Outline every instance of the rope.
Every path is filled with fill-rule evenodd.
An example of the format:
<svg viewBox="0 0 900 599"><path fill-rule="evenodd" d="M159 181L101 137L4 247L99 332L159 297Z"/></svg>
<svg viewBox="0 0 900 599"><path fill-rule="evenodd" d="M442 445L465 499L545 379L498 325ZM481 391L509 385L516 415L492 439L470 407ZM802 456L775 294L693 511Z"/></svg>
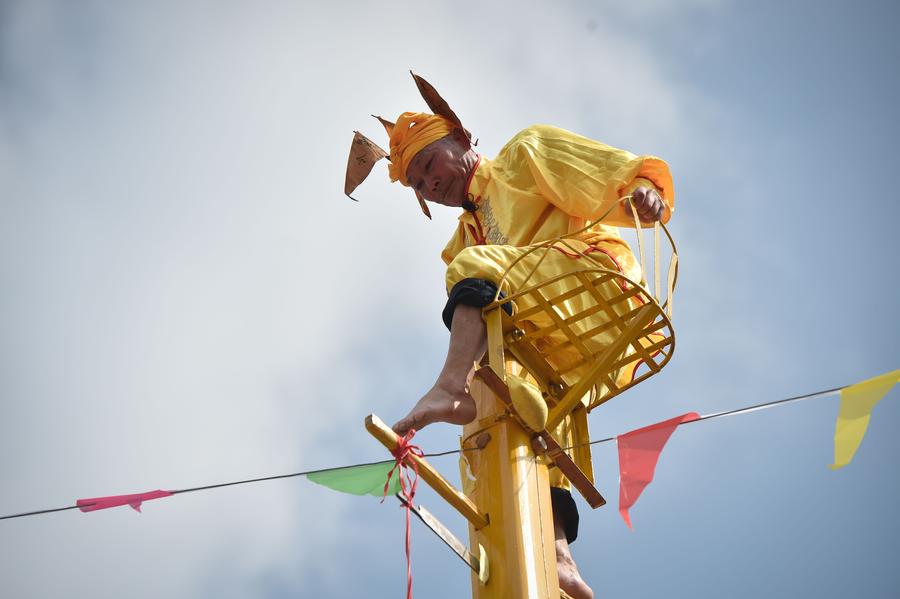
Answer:
<svg viewBox="0 0 900 599"><path fill-rule="evenodd" d="M286 474L274 475L188 488L170 491L173 495L265 481L304 476L322 472L390 463L397 459L360 463L329 468L322 468ZM830 395L838 392L848 386L842 386L825 390L716 413L702 415L696 420L684 423L684 425L699 421L737 415L770 408L786 404ZM0 520L20 518L89 507L96 504L78 504L62 507L37 510L8 515L0 516ZM422 453L421 457L427 458L448 456L458 454L462 451L480 451L476 447L431 453ZM584 444L580 444L567 447L563 450L569 450L588 445L595 445L615 441L616 435Z"/></svg>
<svg viewBox="0 0 900 599"><path fill-rule="evenodd" d="M845 386L788 398L722 412L714 413L700 416L699 418L681 423L681 426L695 422L746 413L766 409L793 402L801 401L814 398L827 396L838 392L847 387ZM585 444L579 444L563 448L567 450L588 445L594 445L614 441L619 435L598 440Z"/></svg>
<svg viewBox="0 0 900 599"><path fill-rule="evenodd" d="M276 475L208 485L176 490L171 491L172 495L220 488L230 486L254 483L264 481L297 477L329 471L339 470L390 463L395 460L382 460L378 461L346 465L329 468L322 468L287 474ZM31 511L15 514L0 516L0 520L10 519L31 516L74 509L79 509L97 504L91 502L90 504L74 505L63 507ZM451 452L443 452L435 454L426 454L422 457L438 457L452 453L458 453L459 449Z"/></svg>

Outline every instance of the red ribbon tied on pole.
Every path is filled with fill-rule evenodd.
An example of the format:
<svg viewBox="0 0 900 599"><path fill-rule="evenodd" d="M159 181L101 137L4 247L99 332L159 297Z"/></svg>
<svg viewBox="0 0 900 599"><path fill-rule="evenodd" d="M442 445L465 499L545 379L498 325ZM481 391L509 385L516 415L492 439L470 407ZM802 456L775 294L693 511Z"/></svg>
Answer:
<svg viewBox="0 0 900 599"><path fill-rule="evenodd" d="M412 599L411 547L410 538L410 511L415 494L419 476L417 462L411 459L407 460L410 454L421 458L424 454L420 447L409 443L415 434L415 429L411 429L402 437L398 437L396 448L391 451L396 461L395 465L388 473L383 492L382 504L386 496L391 479L396 470L398 475L406 513L405 547L407 560L407 599ZM413 471L411 476L410 469Z"/></svg>

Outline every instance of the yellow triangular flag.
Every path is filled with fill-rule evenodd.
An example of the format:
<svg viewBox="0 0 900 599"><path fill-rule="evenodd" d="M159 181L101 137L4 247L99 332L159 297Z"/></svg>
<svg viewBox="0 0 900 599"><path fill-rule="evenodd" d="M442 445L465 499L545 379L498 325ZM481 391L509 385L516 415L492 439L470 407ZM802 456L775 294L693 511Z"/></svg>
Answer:
<svg viewBox="0 0 900 599"><path fill-rule="evenodd" d="M850 463L866 432L872 409L890 390L900 379L900 370L896 370L841 389L841 402L835 430L835 463L829 466L833 471Z"/></svg>

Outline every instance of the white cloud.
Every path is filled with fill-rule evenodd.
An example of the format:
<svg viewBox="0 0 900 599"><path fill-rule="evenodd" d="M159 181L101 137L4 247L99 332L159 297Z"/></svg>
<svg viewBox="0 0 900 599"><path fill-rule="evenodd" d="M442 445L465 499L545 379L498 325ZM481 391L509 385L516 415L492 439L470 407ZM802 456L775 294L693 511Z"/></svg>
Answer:
<svg viewBox="0 0 900 599"><path fill-rule="evenodd" d="M335 453L322 439L355 445L362 428L335 428L370 410L399 413L422 389L406 387L403 394L383 398L354 378L353 348L378 346L386 368L404 368L389 356L408 355L391 344L420 337L428 346L410 353L442 352L440 249L453 228L454 215L438 209L434 222L425 222L408 192L388 185L381 167L359 191L359 206L340 196L345 158L353 128L380 140L378 125L367 115L424 107L405 69L411 66L436 84L491 155L521 126L542 120L646 150L684 135L685 99L645 48L604 21L588 31L582 16L535 1L510 12L495 6L480 7L476 17L448 4L422 16L419 6L317 5L314 12L299 4L85 5L76 12L56 3L11 4L4 30L4 75L12 84L0 107L0 158L16 167L4 170L3 275L13 284L4 302L3 392L13 417L0 424L3 470L13 486L4 496L4 512L66 502L77 496L188 486L333 463ZM147 503L143 517L121 510L87 515L70 513L18 522L4 536L3 578L8 589L21 596L150 596L208 589L207 573L224 571L239 596L261 569L277 572L299 589L298 563L310 574L336 558L337 547L312 547L291 536L302 529L308 538L325 539L350 504L342 497L310 506L303 489L271 483ZM409 330L377 340L386 323L402 322ZM35 578L50 563L55 576ZM21 543L25 550L11 556L11 543Z"/></svg>

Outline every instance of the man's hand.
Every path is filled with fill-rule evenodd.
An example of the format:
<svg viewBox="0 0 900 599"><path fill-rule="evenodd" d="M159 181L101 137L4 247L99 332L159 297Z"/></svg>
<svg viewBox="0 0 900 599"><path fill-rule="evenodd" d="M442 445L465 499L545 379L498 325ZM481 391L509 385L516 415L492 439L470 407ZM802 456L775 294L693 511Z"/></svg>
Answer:
<svg viewBox="0 0 900 599"><path fill-rule="evenodd" d="M653 222L658 221L663 217L665 206L658 192L654 189L641 186L635 189L632 193L632 198L631 202L625 204L625 210L628 215L632 215L631 203L637 210L639 219L643 222Z"/></svg>

